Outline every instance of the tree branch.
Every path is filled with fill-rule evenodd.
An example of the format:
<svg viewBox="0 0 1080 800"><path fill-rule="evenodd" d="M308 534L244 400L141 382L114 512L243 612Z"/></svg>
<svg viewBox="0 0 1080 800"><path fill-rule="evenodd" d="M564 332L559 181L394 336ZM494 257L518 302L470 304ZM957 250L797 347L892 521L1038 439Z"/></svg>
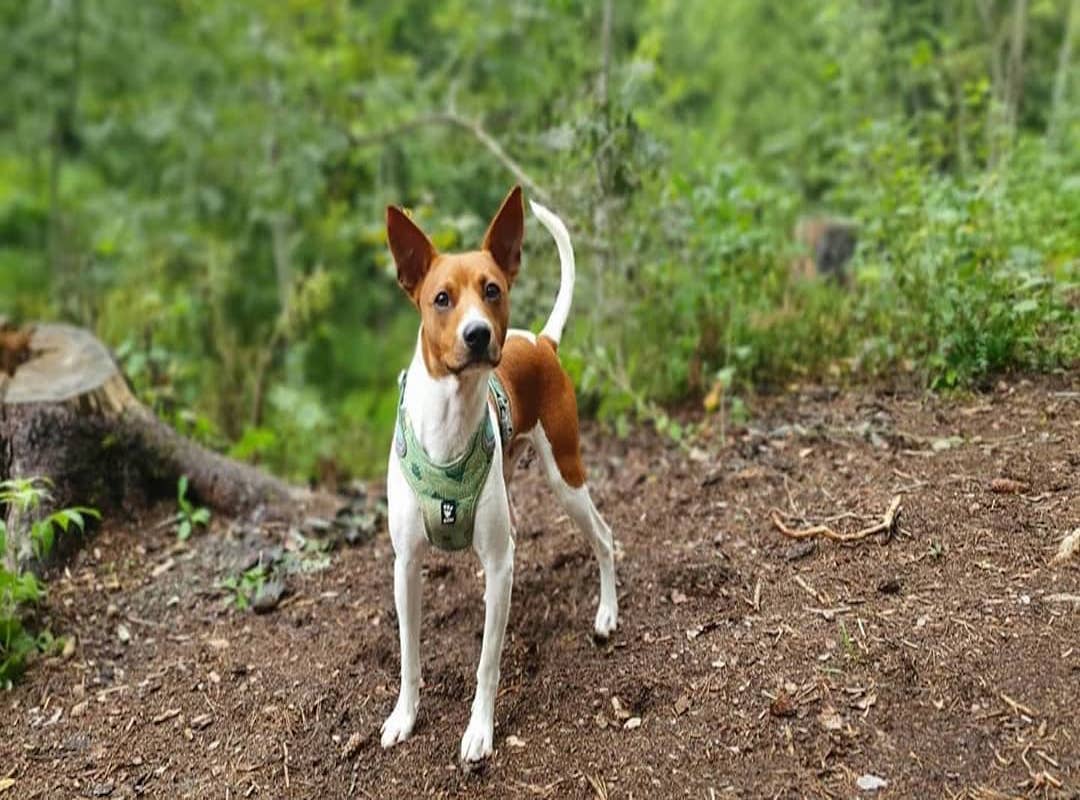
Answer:
<svg viewBox="0 0 1080 800"><path fill-rule="evenodd" d="M468 118L453 111L443 111L421 115L384 130L358 136L349 136L352 146L359 147L374 145L421 128L433 126L445 126L456 127L467 132L476 140L533 195L543 202L550 202L548 194L483 126L476 120Z"/></svg>

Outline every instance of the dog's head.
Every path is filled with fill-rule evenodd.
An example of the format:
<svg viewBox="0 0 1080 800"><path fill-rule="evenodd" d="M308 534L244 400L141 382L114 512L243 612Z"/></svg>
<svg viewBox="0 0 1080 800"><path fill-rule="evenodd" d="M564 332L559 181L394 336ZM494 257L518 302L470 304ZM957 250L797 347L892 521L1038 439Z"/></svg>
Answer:
<svg viewBox="0 0 1080 800"><path fill-rule="evenodd" d="M398 282L420 312L422 352L428 371L434 378L460 374L471 369L490 369L499 364L509 322L509 290L519 269L524 229L524 212L521 188L513 187L489 225L480 250L461 253L439 253L423 231L400 209L392 206L387 208L387 230L389 245L396 265Z"/></svg>

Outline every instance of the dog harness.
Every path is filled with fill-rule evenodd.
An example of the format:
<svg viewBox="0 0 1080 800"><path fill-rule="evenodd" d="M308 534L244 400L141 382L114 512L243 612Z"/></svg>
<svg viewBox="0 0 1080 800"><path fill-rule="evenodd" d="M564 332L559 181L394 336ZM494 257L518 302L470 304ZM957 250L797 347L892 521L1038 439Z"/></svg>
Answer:
<svg viewBox="0 0 1080 800"><path fill-rule="evenodd" d="M450 463L440 464L431 460L417 439L404 408L404 397L406 374L403 370L399 379L399 401L395 428L394 447L402 472L413 491L420 506L427 538L433 546L453 552L472 545L477 506L494 457L495 435L489 414L485 413L481 424L471 437L462 455ZM513 432L509 397L499 379L492 373L489 379L489 397L495 409L504 446L510 442Z"/></svg>

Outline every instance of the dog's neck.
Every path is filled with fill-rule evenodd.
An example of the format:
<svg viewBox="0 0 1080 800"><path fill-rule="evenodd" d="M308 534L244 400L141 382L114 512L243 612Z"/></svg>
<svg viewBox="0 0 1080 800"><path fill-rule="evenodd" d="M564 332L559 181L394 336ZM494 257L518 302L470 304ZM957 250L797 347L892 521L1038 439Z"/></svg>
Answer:
<svg viewBox="0 0 1080 800"><path fill-rule="evenodd" d="M422 345L418 338L416 350L407 373L404 397L404 408L416 437L430 459L437 463L448 463L462 455L487 412L488 380L490 369L471 369L463 374L434 378L429 373L423 357Z"/></svg>

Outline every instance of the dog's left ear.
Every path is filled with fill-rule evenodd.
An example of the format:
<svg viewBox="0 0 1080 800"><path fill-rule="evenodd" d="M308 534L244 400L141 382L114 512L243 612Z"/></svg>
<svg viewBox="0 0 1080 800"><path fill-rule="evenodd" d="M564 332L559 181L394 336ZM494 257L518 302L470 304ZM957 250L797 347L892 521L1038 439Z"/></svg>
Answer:
<svg viewBox="0 0 1080 800"><path fill-rule="evenodd" d="M490 224L483 241L482 248L490 252L496 262L507 276L508 282L512 283L519 271L524 230L524 210L521 186L515 186L510 191Z"/></svg>

